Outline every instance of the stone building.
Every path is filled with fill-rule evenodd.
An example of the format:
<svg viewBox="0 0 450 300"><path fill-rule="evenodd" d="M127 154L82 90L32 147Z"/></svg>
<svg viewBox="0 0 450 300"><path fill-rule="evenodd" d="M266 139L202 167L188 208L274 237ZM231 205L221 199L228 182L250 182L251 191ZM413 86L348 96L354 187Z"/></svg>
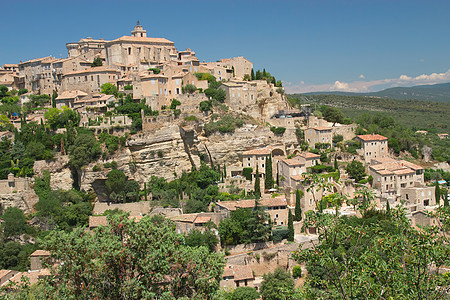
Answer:
<svg viewBox="0 0 450 300"><path fill-rule="evenodd" d="M369 173L373 178L373 187L380 193L382 198L387 199L391 199L395 201L403 195L405 200L408 193L412 197L411 202L414 206L419 201L433 206L436 199L426 198L422 199L415 194L414 198L412 191L424 186L424 169L420 166L404 160L396 160L388 158L379 158L376 160L372 160L371 165L369 168ZM430 201L424 202L427 199ZM416 191L421 191L420 189Z"/></svg>
<svg viewBox="0 0 450 300"><path fill-rule="evenodd" d="M31 254L30 257L30 269L31 271L40 270L43 268L42 265L43 260L49 257L50 256L50 252L49 251L41 250L37 250Z"/></svg>
<svg viewBox="0 0 450 300"><path fill-rule="evenodd" d="M61 110L63 106L73 109L74 107L74 102L79 101L85 97L89 95L88 94L82 91L76 90L69 90L71 91L66 91L61 93L55 100L56 107Z"/></svg>
<svg viewBox="0 0 450 300"><path fill-rule="evenodd" d="M89 94L99 93L101 90L101 86L106 83L110 83L115 85L117 80L121 77L121 71L105 66L95 67L80 71L71 72L63 75L62 84L62 91L79 90Z"/></svg>
<svg viewBox="0 0 450 300"><path fill-rule="evenodd" d="M309 128L305 130L305 140L308 144L310 148L315 149L315 146L317 143L328 144L332 147L332 128L330 127L312 127L314 128Z"/></svg>
<svg viewBox="0 0 450 300"><path fill-rule="evenodd" d="M373 159L382 158L388 156L388 139L385 137L378 134L370 134L366 135L359 135L355 138L360 141L361 141L362 153L360 154L364 156L365 163L369 163Z"/></svg>
<svg viewBox="0 0 450 300"><path fill-rule="evenodd" d="M288 205L287 200L283 197L278 197L274 198L267 198L259 200L260 206L265 207L266 212L268 213L275 226L279 226L286 225L288 220ZM247 208L252 209L255 205L255 200L240 200L238 201L223 201L217 202L214 208L214 212L224 212L229 215L230 212L240 208Z"/></svg>
<svg viewBox="0 0 450 300"><path fill-rule="evenodd" d="M291 159L282 159L278 160L277 164L277 168L278 176L280 182L280 186L285 187L289 187L293 189L297 188L300 185L304 178L303 174L307 172L307 168L309 168L316 165L320 157L319 155L307 152L298 155Z"/></svg>
<svg viewBox="0 0 450 300"><path fill-rule="evenodd" d="M253 63L252 63L244 57L243 56L239 56L239 57L230 58L226 59L222 59L220 60L220 64L225 67L232 70L234 69L234 77L241 79L247 74L250 75L253 67Z"/></svg>
<svg viewBox="0 0 450 300"><path fill-rule="evenodd" d="M233 289L239 287L246 287L244 286L254 287L254 282L255 278L252 270L250 266L246 265L226 265L224 271L220 285L221 288L229 288Z"/></svg>
<svg viewBox="0 0 450 300"><path fill-rule="evenodd" d="M134 65L136 66L136 71L143 71L156 66L160 63L165 62L177 57L177 52L173 42L163 38L159 38L147 37L147 33L138 22L131 34L131 36L123 36L117 39L105 43L106 63L108 65L118 64L127 66Z"/></svg>
<svg viewBox="0 0 450 300"><path fill-rule="evenodd" d="M257 86L256 82L246 81L239 81L233 80L228 82L223 82L220 88L224 90L226 94L225 103L232 107L242 107L250 105L256 103L257 90Z"/></svg>

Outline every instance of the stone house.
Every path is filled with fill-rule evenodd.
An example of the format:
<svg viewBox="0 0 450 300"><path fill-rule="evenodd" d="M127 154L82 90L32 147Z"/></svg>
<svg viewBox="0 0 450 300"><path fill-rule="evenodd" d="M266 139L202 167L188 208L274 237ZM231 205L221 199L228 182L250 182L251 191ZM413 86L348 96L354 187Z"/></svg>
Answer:
<svg viewBox="0 0 450 300"><path fill-rule="evenodd" d="M250 266L246 265L225 265L224 271L220 285L221 288L229 288L234 289L238 287L243 287L245 286L254 287L254 282L255 278L252 270Z"/></svg>
<svg viewBox="0 0 450 300"><path fill-rule="evenodd" d="M301 174L307 173L307 169L316 165L320 157L319 155L313 153L307 152L297 154L297 155L291 159L282 159L278 160L277 165L277 169L278 177L280 182L280 186L285 187L289 187L295 189L299 187L304 179L304 176Z"/></svg>
<svg viewBox="0 0 450 300"><path fill-rule="evenodd" d="M80 101L87 96L88 96L88 94L82 91L78 90L71 90L69 91L65 91L60 94L55 100L56 108L60 109L64 106L69 108L74 109L75 105L75 103Z"/></svg>
<svg viewBox="0 0 450 300"><path fill-rule="evenodd" d="M96 114L101 114L113 109L108 107L112 105L112 104L116 102L116 98L112 95L100 94L94 94L94 95L80 99L76 100L73 104L75 110L82 112L88 112Z"/></svg>
<svg viewBox="0 0 450 300"><path fill-rule="evenodd" d="M406 188L410 188L422 186L424 185L424 169L420 166L404 160L395 160L387 158L380 158L376 160L372 160L372 164L369 168L369 173L373 178L373 187L380 192L382 198L391 198L395 200L402 195L402 190ZM429 199L430 206L432 202L431 199Z"/></svg>
<svg viewBox="0 0 450 300"><path fill-rule="evenodd" d="M305 140L310 148L315 149L315 146L317 143L328 144L332 147L332 128L330 127L314 127L312 128L307 128L304 133L305 133Z"/></svg>
<svg viewBox="0 0 450 300"><path fill-rule="evenodd" d="M400 199L405 201L405 206L410 209L411 212L420 211L425 209L428 207L436 205L435 190L435 186L426 186L416 183L414 186L401 189Z"/></svg>
<svg viewBox="0 0 450 300"><path fill-rule="evenodd" d="M221 59L220 61L220 65L227 68L232 70L234 68L235 77L242 80L245 75L246 74L250 75L253 67L253 63L252 63L244 57L242 56L238 56L240 57L236 57L225 59Z"/></svg>
<svg viewBox="0 0 450 300"><path fill-rule="evenodd" d="M101 90L101 86L106 83L110 83L116 85L117 80L121 77L121 71L105 66L101 66L79 71L71 72L63 75L62 80L62 91L75 90L80 90L86 93L90 94L99 93Z"/></svg>
<svg viewBox="0 0 450 300"><path fill-rule="evenodd" d="M373 159L382 158L388 156L388 139L382 135L376 134L369 134L365 135L359 135L355 138L361 142L361 147L362 151L361 155L363 155L366 163L369 163Z"/></svg>
<svg viewBox="0 0 450 300"><path fill-rule="evenodd" d="M225 91L226 96L225 101L226 104L232 107L243 107L251 105L256 103L257 97L257 83L250 81L242 81L232 80L227 82L223 82L220 88Z"/></svg>
<svg viewBox="0 0 450 300"><path fill-rule="evenodd" d="M272 150L271 147L265 147L265 148L249 150L242 153L242 167L245 168L252 168L253 170L253 174L256 174L256 170L257 168L260 175L260 177L264 178L265 170L265 165L267 156L272 154Z"/></svg>
<svg viewBox="0 0 450 300"><path fill-rule="evenodd" d="M30 183L29 178L15 177L13 173L9 173L7 179L1 180L0 181L0 194L9 194L22 191L26 191L30 190Z"/></svg>
<svg viewBox="0 0 450 300"><path fill-rule="evenodd" d="M49 251L41 250L37 250L31 254L30 257L30 269L31 271L40 270L43 268L42 265L42 261L47 258L50 257L50 253Z"/></svg>
<svg viewBox="0 0 450 300"><path fill-rule="evenodd" d="M201 231L206 230L206 225L210 222L214 223L217 227L219 225L220 221L224 219L227 215L223 212L219 213L213 212L215 213L201 213L183 214L175 216L170 217L171 220L175 222L177 234L178 233L188 234L192 229L197 229ZM217 235L217 230L215 230L215 231Z"/></svg>
<svg viewBox="0 0 450 300"><path fill-rule="evenodd" d="M45 83L47 79L50 80L50 78L46 78L50 71L48 62L57 60L53 57L49 56L26 61L24 62L20 62L18 67L20 76L24 78L24 88L28 89L28 91L32 91L42 95ZM46 70L49 72L44 72L44 63ZM47 83L50 85L50 82Z"/></svg>
<svg viewBox="0 0 450 300"><path fill-rule="evenodd" d="M259 200L260 206L265 207L265 210L269 215L275 226L280 225L278 226L286 225L288 220L288 205L287 200L283 197L277 197L275 198L267 198ZM229 215L230 212L240 208L247 208L252 209L255 205L255 200L239 200L237 201L222 201L218 202L214 208L214 212L224 212Z"/></svg>
<svg viewBox="0 0 450 300"><path fill-rule="evenodd" d="M0 270L0 287L17 274L20 272L12 270L7 270L4 269Z"/></svg>

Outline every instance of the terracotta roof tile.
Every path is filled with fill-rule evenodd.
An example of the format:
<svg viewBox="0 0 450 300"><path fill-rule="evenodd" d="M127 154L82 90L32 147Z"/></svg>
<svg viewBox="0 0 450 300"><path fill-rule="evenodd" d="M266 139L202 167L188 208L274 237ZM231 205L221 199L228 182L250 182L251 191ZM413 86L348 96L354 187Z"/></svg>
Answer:
<svg viewBox="0 0 450 300"><path fill-rule="evenodd" d="M222 277L234 277L234 281L238 281L248 279L246 280L254 279L253 273L251 268L247 265L226 265L224 269L224 273L223 273Z"/></svg>
<svg viewBox="0 0 450 300"><path fill-rule="evenodd" d="M315 127L311 128L307 128L309 129L313 129L317 131L326 131L330 130L330 132L332 128L328 127Z"/></svg>
<svg viewBox="0 0 450 300"><path fill-rule="evenodd" d="M297 155L300 156L306 159L316 158L316 159L320 158L320 155L308 152L305 152Z"/></svg>
<svg viewBox="0 0 450 300"><path fill-rule="evenodd" d="M289 166L305 165L305 162L301 162L300 160L294 158L292 159L282 159L281 161L288 165Z"/></svg>
<svg viewBox="0 0 450 300"><path fill-rule="evenodd" d="M107 218L106 216L89 216L89 227L91 228L95 228L100 226L104 226L108 225Z"/></svg>
<svg viewBox="0 0 450 300"><path fill-rule="evenodd" d="M266 147L264 148L254 149L246 151L243 152L243 155L269 155L271 153L272 149L270 147Z"/></svg>
<svg viewBox="0 0 450 300"><path fill-rule="evenodd" d="M377 134L369 134L365 135L359 135L356 137L364 141L374 141L387 140L387 138L381 135Z"/></svg>
<svg viewBox="0 0 450 300"><path fill-rule="evenodd" d="M208 222L211 221L211 217L201 217L199 216L195 219L194 224L203 224Z"/></svg>
<svg viewBox="0 0 450 300"><path fill-rule="evenodd" d="M171 41L164 38L159 38L143 37L123 36L119 38L112 41L106 43L113 43L122 41L131 42L135 42L154 43L160 43L174 45L174 42Z"/></svg>
<svg viewBox="0 0 450 300"><path fill-rule="evenodd" d="M49 256L50 254L50 252L45 250L37 250L33 252L30 256Z"/></svg>

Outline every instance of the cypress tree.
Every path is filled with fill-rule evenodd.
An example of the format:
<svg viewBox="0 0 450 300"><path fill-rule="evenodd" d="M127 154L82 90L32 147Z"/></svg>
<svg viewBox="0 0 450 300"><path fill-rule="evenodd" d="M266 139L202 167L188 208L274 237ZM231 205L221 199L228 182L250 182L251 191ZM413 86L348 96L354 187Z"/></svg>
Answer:
<svg viewBox="0 0 450 300"><path fill-rule="evenodd" d="M339 169L336 156L335 155L334 162L334 167L337 171Z"/></svg>
<svg viewBox="0 0 450 300"><path fill-rule="evenodd" d="M300 199L301 201L301 195L299 190L297 189L295 193L296 197L295 212L295 221L301 221L302 219L302 213Z"/></svg>
<svg viewBox="0 0 450 300"><path fill-rule="evenodd" d="M256 76L255 77L255 73L252 67L251 74L251 80L255 80Z"/></svg>
<svg viewBox="0 0 450 300"><path fill-rule="evenodd" d="M235 77L235 69L233 65L232 67L233 77Z"/></svg>
<svg viewBox="0 0 450 300"><path fill-rule="evenodd" d="M436 181L435 188L435 192L436 204L438 204L439 206L440 202L440 188L438 183Z"/></svg>
<svg viewBox="0 0 450 300"><path fill-rule="evenodd" d="M267 74L265 69L264 67L262 74L262 78L265 79L267 76Z"/></svg>
<svg viewBox="0 0 450 300"><path fill-rule="evenodd" d="M446 193L444 195L444 200L443 198L444 202L444 207L448 207L449 206L448 197L448 191L446 191Z"/></svg>
<svg viewBox="0 0 450 300"><path fill-rule="evenodd" d="M147 185L144 181L144 193L145 201L147 201Z"/></svg>
<svg viewBox="0 0 450 300"><path fill-rule="evenodd" d="M294 241L294 233L293 218L290 208L288 211L288 241Z"/></svg>
<svg viewBox="0 0 450 300"><path fill-rule="evenodd" d="M271 155L268 155L266 159L265 172L265 189L269 189L273 188L273 181L272 166L272 162Z"/></svg>
<svg viewBox="0 0 450 300"><path fill-rule="evenodd" d="M256 73L256 80L260 80L262 77L260 70L257 70Z"/></svg>
<svg viewBox="0 0 450 300"><path fill-rule="evenodd" d="M256 202L258 201L261 196L260 185L260 180L258 167L257 166L255 177L254 193Z"/></svg>
<svg viewBox="0 0 450 300"><path fill-rule="evenodd" d="M390 214L390 204L389 200L387 200L386 207L386 212L389 216Z"/></svg>
<svg viewBox="0 0 450 300"><path fill-rule="evenodd" d="M226 166L224 163L223 169L224 177L226 178L227 177L227 173Z"/></svg>

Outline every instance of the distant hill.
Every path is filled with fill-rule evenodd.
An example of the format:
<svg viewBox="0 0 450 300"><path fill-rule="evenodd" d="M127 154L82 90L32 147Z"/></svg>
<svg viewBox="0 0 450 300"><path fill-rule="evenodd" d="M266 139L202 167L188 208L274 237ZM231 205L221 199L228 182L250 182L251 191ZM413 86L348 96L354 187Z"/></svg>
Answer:
<svg viewBox="0 0 450 300"><path fill-rule="evenodd" d="M338 91L328 92L319 92L305 93L305 95L336 95L359 96L377 97L386 98L397 99L401 100L414 99L423 101L444 102L450 102L450 83L441 83L443 84L427 85L421 85L410 87L401 87L389 88L381 91L368 93L362 93L342 92Z"/></svg>

